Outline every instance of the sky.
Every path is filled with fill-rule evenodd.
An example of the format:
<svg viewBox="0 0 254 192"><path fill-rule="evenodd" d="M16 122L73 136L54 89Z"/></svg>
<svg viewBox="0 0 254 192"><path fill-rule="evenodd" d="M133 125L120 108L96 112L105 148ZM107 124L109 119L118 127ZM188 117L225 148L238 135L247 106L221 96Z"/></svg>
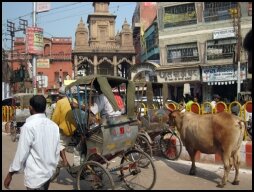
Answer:
<svg viewBox="0 0 254 192"><path fill-rule="evenodd" d="M47 12L37 13L37 26L43 28L44 32L43 35L48 38L55 37L72 37L73 46L74 45L75 39L75 32L78 24L82 16L84 24L88 27L87 20L88 15L94 13L94 9L91 2L51 2L51 10ZM32 18L33 2L2 2L2 47L6 49L10 49L11 45L10 36L7 31L7 20L15 23L16 30L19 26L19 17L22 19L28 20L28 26L32 26ZM121 31L125 18L130 26L132 25L132 17L136 6L136 2L111 2L109 5L109 12L117 16L115 20L115 35L119 31ZM14 37L24 37L23 32L16 32Z"/></svg>

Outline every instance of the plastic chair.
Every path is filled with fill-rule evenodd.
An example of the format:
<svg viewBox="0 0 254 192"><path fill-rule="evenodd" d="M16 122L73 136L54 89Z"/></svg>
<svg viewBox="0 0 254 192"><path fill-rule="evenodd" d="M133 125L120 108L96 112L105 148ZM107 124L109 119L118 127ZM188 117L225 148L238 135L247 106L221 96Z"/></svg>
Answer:
<svg viewBox="0 0 254 192"><path fill-rule="evenodd" d="M229 109L229 113L232 113L240 117L242 117L242 112L241 108L242 108L241 104L237 101L234 101L230 103L229 106L228 111ZM235 108L235 109L232 107L238 107L238 109ZM232 110L233 108L233 112ZM234 111L235 110L237 111Z"/></svg>
<svg viewBox="0 0 254 192"><path fill-rule="evenodd" d="M205 102L201 105L201 113L204 114L212 114L213 113L213 109L211 103L207 101Z"/></svg>
<svg viewBox="0 0 254 192"><path fill-rule="evenodd" d="M197 114L201 114L201 109L199 103L195 102L191 104L190 111L196 113Z"/></svg>
<svg viewBox="0 0 254 192"><path fill-rule="evenodd" d="M217 113L225 111L227 112L228 111L227 106L225 102L220 101L216 103L215 108L215 113Z"/></svg>
<svg viewBox="0 0 254 192"><path fill-rule="evenodd" d="M172 102L168 102L170 103L166 103L165 105L168 110L176 110L177 108L176 104Z"/></svg>

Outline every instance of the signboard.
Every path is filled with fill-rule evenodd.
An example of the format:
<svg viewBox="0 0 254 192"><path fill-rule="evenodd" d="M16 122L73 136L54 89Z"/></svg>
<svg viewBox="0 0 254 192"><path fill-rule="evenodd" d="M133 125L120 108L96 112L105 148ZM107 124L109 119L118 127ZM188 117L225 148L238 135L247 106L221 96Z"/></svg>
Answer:
<svg viewBox="0 0 254 192"><path fill-rule="evenodd" d="M193 68L189 69L174 69L163 71L157 72L157 76L158 82L174 82L172 83L179 82L185 82L196 81L200 81L200 72L198 68Z"/></svg>
<svg viewBox="0 0 254 192"><path fill-rule="evenodd" d="M223 66L219 66L207 67L202 69L202 81L205 82L210 82L227 81L236 81L237 79L237 68L236 66L234 71L233 65L225 65ZM246 65L241 65L240 70L240 74L241 80L245 80L246 78Z"/></svg>
<svg viewBox="0 0 254 192"><path fill-rule="evenodd" d="M37 75L38 88L43 88L41 87L46 88L48 85L48 76L42 75Z"/></svg>
<svg viewBox="0 0 254 192"><path fill-rule="evenodd" d="M27 27L26 30L26 44L27 52L30 54L40 55L43 54L44 49L43 36L43 30L42 28L34 27Z"/></svg>
<svg viewBox="0 0 254 192"><path fill-rule="evenodd" d="M36 7L36 11L37 13L42 12L49 11L51 9L51 5L50 2L37 2Z"/></svg>
<svg viewBox="0 0 254 192"><path fill-rule="evenodd" d="M224 38L235 37L235 33L233 28L226 28L228 29L217 30L213 32L213 39L220 39Z"/></svg>
<svg viewBox="0 0 254 192"><path fill-rule="evenodd" d="M37 59L37 68L50 68L50 60L48 59Z"/></svg>

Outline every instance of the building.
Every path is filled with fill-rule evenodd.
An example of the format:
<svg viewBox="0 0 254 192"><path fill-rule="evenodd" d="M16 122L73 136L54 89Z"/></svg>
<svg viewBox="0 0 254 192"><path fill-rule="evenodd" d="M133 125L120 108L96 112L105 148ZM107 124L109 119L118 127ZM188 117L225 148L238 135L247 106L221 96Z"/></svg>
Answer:
<svg viewBox="0 0 254 192"><path fill-rule="evenodd" d="M159 65L159 53L158 30L156 17L157 15L157 2L138 2L135 9L132 19L133 38L136 55L136 65L130 69L131 77L132 80L138 80L145 79L148 81L157 81L157 76L156 78L155 70Z"/></svg>
<svg viewBox="0 0 254 192"><path fill-rule="evenodd" d="M132 31L129 24L125 20L122 26L122 30L115 35L115 23L116 15L109 13L109 2L93 2L94 14L89 14L87 19L88 29L85 25L82 18L81 19L77 27L75 37L75 43L74 48L72 52L72 57L74 61L73 69L75 78L79 76L83 76L91 74L100 74L116 76L120 76L126 78L128 78L129 73L128 72L131 67L135 64L135 52L133 44Z"/></svg>
<svg viewBox="0 0 254 192"><path fill-rule="evenodd" d="M44 50L43 55L37 56L37 85L38 93L47 93L47 89L56 89L60 87L59 79L63 82L67 74L72 75L72 62L71 57L72 45L72 41L71 37L55 37L49 38L45 37L43 38L44 46ZM32 79L32 59L31 55L26 53L26 45L25 38L21 37L17 37L14 42L14 48L13 53L9 52L9 60L11 64L13 71L11 79L12 85L12 93L23 92L33 92Z"/></svg>
<svg viewBox="0 0 254 192"><path fill-rule="evenodd" d="M237 25L233 26L234 21L238 20L231 16L231 12L237 8L238 2L159 2L158 7L159 46L160 52L160 67L156 69L158 82L168 82L171 87L171 96L178 101L182 98L185 84L190 86L190 92L192 96L198 96L202 101L211 100L212 95L216 93L230 101L234 100L237 94L237 66L234 52L237 53L238 38ZM252 2L240 2L241 17L240 20L240 31L243 38L252 27ZM241 91L245 91L245 81L247 81L247 59L245 51L241 51Z"/></svg>

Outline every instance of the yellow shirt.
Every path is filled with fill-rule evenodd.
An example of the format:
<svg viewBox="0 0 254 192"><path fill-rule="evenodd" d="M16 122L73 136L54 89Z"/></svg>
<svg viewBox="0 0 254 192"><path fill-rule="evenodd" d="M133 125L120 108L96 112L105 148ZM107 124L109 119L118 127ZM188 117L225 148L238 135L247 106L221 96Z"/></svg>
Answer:
<svg viewBox="0 0 254 192"><path fill-rule="evenodd" d="M192 102L193 103L195 103L191 100L187 102L186 107L186 111L190 111L191 107Z"/></svg>
<svg viewBox="0 0 254 192"><path fill-rule="evenodd" d="M52 121L54 121L56 123L66 136L70 136L73 135L73 134L76 129L77 125L69 102L66 96L63 98L57 101L55 109L52 116Z"/></svg>

